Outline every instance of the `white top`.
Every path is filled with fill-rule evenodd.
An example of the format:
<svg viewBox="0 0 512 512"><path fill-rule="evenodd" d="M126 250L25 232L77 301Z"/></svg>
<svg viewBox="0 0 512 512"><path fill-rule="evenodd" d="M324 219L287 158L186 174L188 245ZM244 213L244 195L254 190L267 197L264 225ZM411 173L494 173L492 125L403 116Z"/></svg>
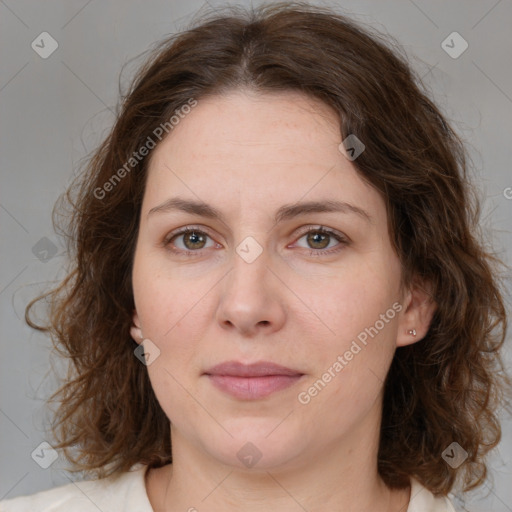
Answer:
<svg viewBox="0 0 512 512"><path fill-rule="evenodd" d="M91 480L72 483L26 496L0 501L0 512L98 512L98 510L117 512L127 511L132 512L153 512L145 487L145 473L148 467L140 464L135 466L129 471L118 475L96 480ZM416 480L411 477L411 499L406 512L456 512L448 498L444 497L436 497Z"/></svg>

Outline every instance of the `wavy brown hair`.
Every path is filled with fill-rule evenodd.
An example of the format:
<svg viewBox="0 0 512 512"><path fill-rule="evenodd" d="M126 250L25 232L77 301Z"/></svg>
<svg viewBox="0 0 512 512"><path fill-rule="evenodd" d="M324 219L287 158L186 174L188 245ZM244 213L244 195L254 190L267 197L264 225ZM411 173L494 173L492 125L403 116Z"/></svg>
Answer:
<svg viewBox="0 0 512 512"><path fill-rule="evenodd" d="M102 476L123 471L140 462L156 467L172 462L170 423L157 401L144 366L133 354L137 346L129 334L134 306L131 272L149 156L138 159L130 169L124 166L161 125L192 100L245 87L258 92L298 91L322 101L338 113L341 138L354 134L367 146L353 163L361 178L372 185L386 201L390 237L402 265L402 282L407 286L417 277L428 283L437 308L427 335L419 342L397 349L385 383L378 465L379 474L390 488L407 487L411 475L436 494L448 494L460 474L467 490L482 484L488 474L484 456L500 442L501 430L498 415L502 402L507 406L511 384L500 355L506 332L506 313L498 271L500 263L480 237L478 199L468 177L468 157L463 143L434 104L394 38L360 26L355 21L329 9L302 3L275 3L248 10L237 7L207 13L189 29L158 43L121 98L112 130L56 207L66 200L72 207L65 228L71 265L63 283L28 304L25 319L34 328L49 332L58 351L69 359L69 376L50 401L59 401L52 426L56 441L75 468ZM442 453L454 440L468 452L467 460L455 470L442 459ZM42 325L30 320L31 307L41 299L49 300L48 323Z"/></svg>

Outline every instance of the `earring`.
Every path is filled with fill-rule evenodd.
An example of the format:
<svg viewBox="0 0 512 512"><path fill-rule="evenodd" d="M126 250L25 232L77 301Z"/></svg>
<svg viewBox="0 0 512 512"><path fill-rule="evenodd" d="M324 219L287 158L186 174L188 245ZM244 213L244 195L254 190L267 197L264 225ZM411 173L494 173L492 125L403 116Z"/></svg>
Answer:
<svg viewBox="0 0 512 512"><path fill-rule="evenodd" d="M415 329L411 329L413 330L408 330L407 333L413 336L417 336L415 335L417 334Z"/></svg>

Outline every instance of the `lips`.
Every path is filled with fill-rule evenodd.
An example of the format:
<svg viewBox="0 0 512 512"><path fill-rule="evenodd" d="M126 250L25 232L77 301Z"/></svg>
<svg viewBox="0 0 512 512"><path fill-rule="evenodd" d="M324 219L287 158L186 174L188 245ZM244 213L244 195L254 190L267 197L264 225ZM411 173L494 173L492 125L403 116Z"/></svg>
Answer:
<svg viewBox="0 0 512 512"><path fill-rule="evenodd" d="M236 361L229 361L217 365L204 372L208 375L219 375L239 377L258 377L276 375L293 376L302 375L302 373L298 371L270 362L263 361L247 365Z"/></svg>
<svg viewBox="0 0 512 512"><path fill-rule="evenodd" d="M236 398L246 400L254 400L263 398L273 393L284 389L296 383L304 374L296 370L292 369L270 362L265 361L246 365L236 361L228 361L215 366L211 368L204 373L216 388Z"/></svg>

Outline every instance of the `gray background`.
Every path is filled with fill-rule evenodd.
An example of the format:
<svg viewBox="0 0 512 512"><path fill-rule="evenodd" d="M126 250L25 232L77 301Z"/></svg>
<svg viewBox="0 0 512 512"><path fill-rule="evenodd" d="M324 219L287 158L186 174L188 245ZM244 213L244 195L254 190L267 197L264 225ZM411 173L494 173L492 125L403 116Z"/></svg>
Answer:
<svg viewBox="0 0 512 512"><path fill-rule="evenodd" d="M2 61L0 72L1 165L2 181L0 204L2 262L0 270L1 361L0 415L0 499L30 493L70 482L60 458L43 470L30 455L48 437L44 430L49 413L43 402L58 384L50 369L59 362L50 357L48 338L27 327L23 320L25 304L50 282L65 276L64 242L52 231L51 210L59 194L63 192L84 157L99 144L114 120L113 112L118 96L118 81L123 63L147 50L162 37L183 29L204 3L200 1L154 0L148 2L84 0L50 1L0 0L0 38ZM439 105L468 144L484 202L482 222L486 234L506 263L511 264L512 175L510 171L512 120L512 0L401 1L357 0L323 3L334 6L377 29L391 34L403 45ZM503 414L504 439L491 459L493 487L488 483L476 493L464 497L469 511L512 511L512 421ZM30 45L45 30L58 42L58 50L43 60ZM440 45L455 30L470 46L457 58L450 57ZM122 76L128 80L143 58L127 66ZM509 336L507 346L507 361L512 361ZM460 508L459 496L452 497ZM210 5L223 5L211 0Z"/></svg>

